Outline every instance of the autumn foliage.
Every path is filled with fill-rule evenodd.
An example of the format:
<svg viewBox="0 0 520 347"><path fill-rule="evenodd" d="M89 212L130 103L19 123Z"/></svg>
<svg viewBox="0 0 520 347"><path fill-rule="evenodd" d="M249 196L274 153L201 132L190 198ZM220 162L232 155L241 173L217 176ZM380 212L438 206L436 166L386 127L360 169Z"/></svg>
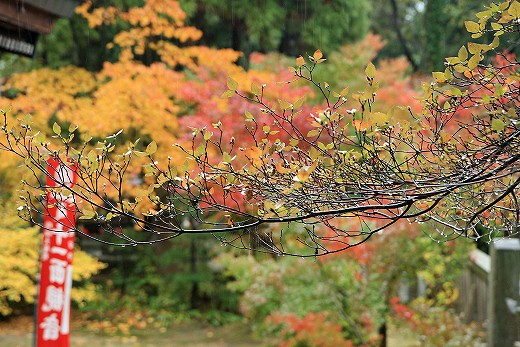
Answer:
<svg viewBox="0 0 520 347"><path fill-rule="evenodd" d="M93 28L121 21L129 27L116 35L110 47L121 51L117 63L108 63L96 74L69 67L60 71L40 70L10 78L5 85L14 102L14 116L31 112L35 122L26 116L19 131L9 132L10 115L6 115L6 149L25 157L35 173L48 154L79 162L81 183L75 190L82 219L94 219L109 230L129 219L142 229L169 238L188 233L215 232L223 243L246 249L255 244L264 251L280 254L324 255L351 248L400 221L434 222L440 239L446 240L464 236L491 239L516 233L516 151L518 88L516 58L499 51L500 40L517 31L518 1L508 1L477 14L479 23L468 21L466 27L475 39L488 32L494 37L489 44L470 42L459 50L458 56L446 58L446 71L433 73L434 82L424 82L422 96L415 93L403 60L381 61L378 72L373 62L363 62L347 47L334 54L339 63L328 68L325 55L318 49L310 55L297 57L287 71L273 62L270 69L255 69L255 61L261 66L267 58L258 56L248 71L235 64L241 53L195 45L202 32L185 24L186 16L177 1L149 1L125 11L115 7L93 8L89 1L78 9ZM365 57L371 60L383 43L371 34L356 47L367 50ZM303 232L284 228L262 227L296 221L303 223ZM358 75L341 86L343 66L348 66ZM37 210L30 202L20 208L27 219ZM28 203L41 187L29 185L25 193ZM139 241L113 233L119 243L135 244ZM187 215L197 228L185 228L183 223ZM52 133L35 131L52 123ZM329 83L320 78L327 75L333 76ZM303 246L287 248L285 244Z"/></svg>
<svg viewBox="0 0 520 347"><path fill-rule="evenodd" d="M354 347L353 341L345 340L341 332L341 325L334 323L332 318L331 320L325 312L319 313L310 313L301 318L293 315L281 315L273 314L266 319L267 323L280 326L282 333L283 342L277 345L277 347L294 347L304 345L331 347Z"/></svg>
<svg viewBox="0 0 520 347"><path fill-rule="evenodd" d="M1 113L4 118L0 172L8 177L2 194L19 197L19 216L38 225L45 188L40 182L49 155L78 165L79 182L73 191L57 188L75 196L79 222L101 229L88 235L105 243L124 246L153 243L181 237L210 255L220 254L205 264L225 279L224 287L237 298L236 311L250 320L260 320L280 334L279 346L375 346L382 340L379 331L389 315L436 339L440 346L465 328L447 309L439 312L457 333L439 335L422 322L438 305L449 306L459 294L453 285L453 277L462 266L469 246L463 244L438 246L429 239L444 241L464 237L487 241L518 234L518 140L519 74L517 56L501 49L509 37L519 33L520 3L514 0L491 6L465 25L474 39L490 37L489 43L467 42L454 57L447 57L444 69L421 81L412 77L406 59L376 59L385 42L373 34L330 53L317 49L291 59L277 54L252 53L248 70L236 63L243 53L201 45L202 31L186 24L187 18L178 1L149 0L127 10L114 6L99 9L89 0L77 9L93 29L120 24L124 27L107 47L119 55L116 62L107 62L95 73L71 65L56 70L45 68L10 76L2 86ZM0 315L10 314L10 302L30 301L27 284L35 279L25 260L34 256L36 228L0 227L9 247L0 251L0 262L10 271L6 294L0 297ZM428 288L428 301L403 302L395 296L401 280L414 281L419 274ZM92 297L93 289L86 280L103 266L84 255L75 281L84 285L77 298L78 304ZM217 251L187 234L211 234L223 245L270 254L266 256ZM142 279L136 297L148 299L150 291L162 293L171 289L159 270L151 280ZM20 190L10 182L22 175L24 183ZM142 262L139 266L148 274L152 262ZM23 175L12 169L21 164L27 169ZM283 261L284 255L307 257ZM160 299L159 304L172 305L172 301Z"/></svg>

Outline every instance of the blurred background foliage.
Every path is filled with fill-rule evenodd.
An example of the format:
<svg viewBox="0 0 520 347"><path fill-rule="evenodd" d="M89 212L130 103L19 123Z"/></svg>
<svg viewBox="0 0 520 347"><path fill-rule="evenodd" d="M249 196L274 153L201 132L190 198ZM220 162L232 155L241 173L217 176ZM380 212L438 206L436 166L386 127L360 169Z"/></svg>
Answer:
<svg viewBox="0 0 520 347"><path fill-rule="evenodd" d="M466 36L463 22L490 2L485 0L362 0L358 1L338 0L313 1L301 0L292 1L282 0L256 1L224 0L184 0L179 3L187 15L187 24L195 26L204 33L200 43L211 47L232 48L245 54L239 62L246 67L252 52L278 52L290 56L312 53L318 47L328 56L342 45L360 40L369 32L379 35L386 44L378 54L378 58L398 57L403 56L408 60L414 71L428 73L441 67L445 56L455 55ZM117 33L128 28L127 24L121 21L92 30L82 15L76 14L70 19L59 19L52 33L42 38L39 44L36 62L26 63L27 68L46 66L56 68L71 64L93 71L100 71L105 61L116 62L119 51L106 48ZM123 10L144 4L144 0L119 0L115 1L95 0L94 7L114 6ZM26 59L16 59L16 63L10 62L9 56L1 56L4 64L19 64ZM3 73L14 70L3 68Z"/></svg>
<svg viewBox="0 0 520 347"><path fill-rule="evenodd" d="M2 198L0 202L0 237L2 241L0 245L0 269L2 269L2 276L0 276L0 318L4 318L18 314L26 314L32 312L31 304L35 302L35 283L39 267L39 251L41 247L41 241L38 228L29 226L15 214L16 196L11 196L16 186L15 182L25 175L13 159L2 155L0 179L2 188ZM98 294L98 286L92 282L92 276L107 266L94 257L76 248L74 261L72 300L77 307L82 307L88 302L94 300Z"/></svg>
<svg viewBox="0 0 520 347"><path fill-rule="evenodd" d="M189 127L200 127L221 121L225 128L243 133L243 112L248 105L242 100L218 98L226 88L226 76L232 74L244 89L254 82L274 86L268 100L296 100L306 95L309 112L323 101L304 86L276 86L276 82L292 78L287 68L298 54L308 54L320 47L328 61L318 73L334 89L360 90L365 82L364 68L369 60L377 61L380 87L376 107L387 110L395 106L408 105L419 112L417 85L425 73L442 66L443 57L455 54L466 38L462 22L487 2L482 0L325 0L321 1L255 0L203 0L164 1L175 10L177 32L173 35L163 28L153 35L137 36L141 43L112 44L118 34L151 27L150 22L131 15L131 10L145 7L161 16L161 6L154 0L96 0L82 13L58 21L53 32L40 40L37 56L33 60L0 54L0 75L2 79L1 107L12 107L15 116L31 113L50 138L50 124L80 124L80 128L100 137L124 127L127 141L139 137L147 141L155 140L162 147L191 138ZM118 312L142 312L165 324L181 319L200 318L217 325L245 319L263 334L279 336L280 346L380 346L389 321L408 327L434 346L445 346L459 340L467 346L481 338L477 326L468 338L467 327L450 309L458 293L453 283L464 267L471 244L465 240L440 245L427 238L428 226L402 223L349 252L317 259L284 258L240 252L221 246L210 236L186 237L148 247L114 249L80 238L79 244L92 255L75 252L74 302L93 319L114 321L104 326L107 332L125 332L115 318ZM1 222L0 267L6 276L0 276L0 317L5 318L25 311L34 300L34 283L37 266L38 230L19 221L13 203L21 174L16 160L1 152L0 170ZM135 190L147 179L140 167L133 168ZM414 298L418 283L427 288L424 297ZM113 5L116 15L109 20L102 8ZM432 314L442 317L442 323L426 320ZM98 234L94 227L85 224L85 232ZM202 37L196 40L193 26L202 32ZM169 60L172 52L185 60ZM441 340L438 330L449 331ZM99 256L105 266L91 255ZM409 292L401 292L406 283Z"/></svg>

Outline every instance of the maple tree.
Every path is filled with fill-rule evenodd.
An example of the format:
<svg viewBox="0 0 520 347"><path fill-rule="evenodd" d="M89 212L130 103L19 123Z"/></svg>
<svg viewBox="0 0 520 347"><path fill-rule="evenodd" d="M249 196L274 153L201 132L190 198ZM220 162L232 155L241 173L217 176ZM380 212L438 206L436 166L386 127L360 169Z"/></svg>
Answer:
<svg viewBox="0 0 520 347"><path fill-rule="evenodd" d="M458 56L446 58L446 71L433 73L434 82L423 84L422 114L409 107L394 107L389 110L378 110L376 100L379 84L375 66L369 63L365 70L367 85L359 91L336 90L316 77L324 58L319 50L307 58L298 57L287 82L275 88L289 91L306 83L325 101L312 107L306 98L282 93L273 98L271 86L258 83L253 73L244 71L232 63L238 53L230 51L226 64L216 61L217 51L200 47L180 47L170 41L196 40L199 34L196 29L182 27L183 18L177 6L172 14L157 1L148 1L144 7L120 13L114 7L92 12L92 26L113 20L116 14L136 27L131 36L123 33L114 40L122 49L119 63L107 65L100 75L107 84L119 82L110 72L126 73L130 81L154 72L179 77L171 68L182 66L196 73L196 80L181 80L196 86L209 82L207 76L212 73L220 78L227 73L227 89L222 96L231 98L222 107L223 121L195 127L190 136L169 136L179 142L170 152L161 141L149 141L144 148L136 141L120 149L118 133L96 142L88 138L80 145L73 142L74 126L65 131L56 123L52 128L58 144L35 131L28 118L13 128L5 110L2 148L25 158L27 166L34 172L47 172L43 164L48 156L78 163L79 184L72 191L63 185L59 192L75 197L80 219L92 219L114 235L110 242L125 245L152 242L191 233L214 233L224 244L278 254L315 256L333 253L353 247L400 220L432 223L438 232L431 237L446 240L463 236L490 241L518 233L518 138L519 81L516 57L500 52L500 44L519 31L520 4L517 0L494 4L477 14L478 22L466 21L466 27L475 39L486 34L494 39L488 44L470 42L459 50ZM46 188L36 182L28 182L19 214L28 219L41 209L32 197L40 195ZM224 121L231 107L245 111L245 129L232 135ZM153 237L140 242L113 227L123 220L130 220ZM120 92L131 100L142 95L151 103L162 99L121 86ZM144 180L145 189L128 193L125 189L129 176ZM102 94L90 105L91 115L110 111L112 104L101 106ZM162 60L147 66L134 60L150 51ZM144 130L149 126L160 126L144 117L141 129L151 135L166 129ZM157 23L142 20L155 12L163 13ZM279 223L302 223L305 228L292 228ZM142 171L142 179L137 170L127 172L133 161ZM163 20L178 23L171 32ZM182 85L172 95L182 95ZM211 98L214 106L221 102ZM348 100L355 100L355 109Z"/></svg>

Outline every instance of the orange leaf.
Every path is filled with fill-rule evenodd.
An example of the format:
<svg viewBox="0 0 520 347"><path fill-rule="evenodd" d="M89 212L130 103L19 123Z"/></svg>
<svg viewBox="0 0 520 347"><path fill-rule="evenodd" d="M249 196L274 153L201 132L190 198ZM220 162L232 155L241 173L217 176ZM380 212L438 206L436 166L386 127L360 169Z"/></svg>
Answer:
<svg viewBox="0 0 520 347"><path fill-rule="evenodd" d="M354 120L353 119L352 124L357 131L365 131L369 129L372 124L368 121Z"/></svg>
<svg viewBox="0 0 520 347"><path fill-rule="evenodd" d="M264 162L262 158L261 159L262 153L263 153L261 149L257 147L252 147L245 150L244 149L244 153L249 160L250 160L251 164L257 167L262 166Z"/></svg>
<svg viewBox="0 0 520 347"><path fill-rule="evenodd" d="M291 172L291 170L284 167L283 165L283 161L279 161L276 165L276 169L279 173L284 174L290 172Z"/></svg>

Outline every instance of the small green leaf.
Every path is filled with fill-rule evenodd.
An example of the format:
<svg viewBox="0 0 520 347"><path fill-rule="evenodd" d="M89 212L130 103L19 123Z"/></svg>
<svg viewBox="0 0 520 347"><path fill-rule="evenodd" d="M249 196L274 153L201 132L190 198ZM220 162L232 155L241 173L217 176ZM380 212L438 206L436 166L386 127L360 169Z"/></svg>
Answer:
<svg viewBox="0 0 520 347"><path fill-rule="evenodd" d="M451 91L450 89L452 95L458 97L462 96L462 91L459 89L455 87L453 87L452 89L451 87Z"/></svg>
<svg viewBox="0 0 520 347"><path fill-rule="evenodd" d="M321 131L314 129L316 130L312 130L307 133L307 136L308 138L318 136L320 132Z"/></svg>
<svg viewBox="0 0 520 347"><path fill-rule="evenodd" d="M506 90L503 86L499 84L495 84L495 90L493 95L497 98L501 97L505 94Z"/></svg>
<svg viewBox="0 0 520 347"><path fill-rule="evenodd" d="M492 15L492 11L490 10L485 10L487 11L483 11L476 13L476 17L481 19L483 18L485 18L483 19L488 18Z"/></svg>
<svg viewBox="0 0 520 347"><path fill-rule="evenodd" d="M470 69L466 66L461 64L458 64L453 67L453 68L456 72L461 73L463 73L469 70Z"/></svg>
<svg viewBox="0 0 520 347"><path fill-rule="evenodd" d="M470 42L469 41L468 46L469 53L474 54L476 54L482 52L483 49L482 44L479 44L474 42Z"/></svg>
<svg viewBox="0 0 520 347"><path fill-rule="evenodd" d="M234 91L238 89L238 82L233 79L234 78L228 77L227 81L227 85L229 89L229 90Z"/></svg>
<svg viewBox="0 0 520 347"><path fill-rule="evenodd" d="M45 142L45 136L40 132L38 132L34 137L34 139L36 142L41 144Z"/></svg>
<svg viewBox="0 0 520 347"><path fill-rule="evenodd" d="M304 105L303 104L306 98L305 96L304 96L300 98L296 101L295 101L293 105L295 109L299 108Z"/></svg>
<svg viewBox="0 0 520 347"><path fill-rule="evenodd" d="M448 64L452 66L460 63L461 62L459 58L457 57L448 57L444 59L448 62Z"/></svg>
<svg viewBox="0 0 520 347"><path fill-rule="evenodd" d="M374 78L376 73L376 69L373 63L370 62L367 66L365 70L365 73L368 78L372 79Z"/></svg>
<svg viewBox="0 0 520 347"><path fill-rule="evenodd" d="M78 125L72 124L70 124L68 129L69 133L71 133L78 129Z"/></svg>
<svg viewBox="0 0 520 347"><path fill-rule="evenodd" d="M236 92L232 90L228 90L223 93L222 92L221 98L228 98L232 97L235 93Z"/></svg>
<svg viewBox="0 0 520 347"><path fill-rule="evenodd" d="M253 94L258 95L262 92L261 91L260 87L257 83L253 82L251 85L251 90Z"/></svg>
<svg viewBox="0 0 520 347"><path fill-rule="evenodd" d="M223 155L223 159L222 157L223 162L230 163L234 159L228 154L230 153L224 152Z"/></svg>
<svg viewBox="0 0 520 347"><path fill-rule="evenodd" d="M371 121L373 124L382 125L386 123L390 120L388 114L380 112L372 112L367 115L367 119Z"/></svg>
<svg viewBox="0 0 520 347"><path fill-rule="evenodd" d="M24 117L24 119L22 123L23 125L28 126L32 123L31 122L32 116L30 114L26 114Z"/></svg>
<svg viewBox="0 0 520 347"><path fill-rule="evenodd" d="M293 108L293 105L287 101L279 99L278 102L279 106L284 110L286 110L290 108Z"/></svg>
<svg viewBox="0 0 520 347"><path fill-rule="evenodd" d="M61 133L61 129L60 125L55 122L52 127L53 132L58 135L62 134Z"/></svg>
<svg viewBox="0 0 520 347"><path fill-rule="evenodd" d="M155 141L152 141L147 147L145 151L147 155L153 155L157 150L157 145Z"/></svg>
<svg viewBox="0 0 520 347"><path fill-rule="evenodd" d="M253 115L248 111L245 111L245 113L246 119L253 120L255 119Z"/></svg>
<svg viewBox="0 0 520 347"><path fill-rule="evenodd" d="M506 125L505 124L501 119L493 119L491 125L493 130L499 132L503 131L504 130Z"/></svg>
<svg viewBox="0 0 520 347"><path fill-rule="evenodd" d="M88 210L83 210L81 211L82 215L78 218L81 219L93 219L97 214L94 210L90 210L86 209Z"/></svg>

